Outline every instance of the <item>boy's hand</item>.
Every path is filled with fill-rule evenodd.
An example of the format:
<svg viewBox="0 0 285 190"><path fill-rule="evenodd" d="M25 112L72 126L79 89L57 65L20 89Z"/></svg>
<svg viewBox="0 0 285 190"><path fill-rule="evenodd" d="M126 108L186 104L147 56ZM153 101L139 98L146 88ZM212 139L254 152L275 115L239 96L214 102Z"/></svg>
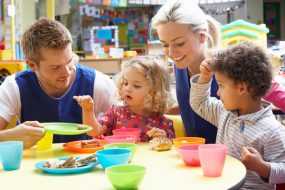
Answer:
<svg viewBox="0 0 285 190"><path fill-rule="evenodd" d="M82 111L87 112L93 112L94 110L94 102L92 98L88 95L83 95L85 96L75 96L73 97L81 107L82 109Z"/></svg>
<svg viewBox="0 0 285 190"><path fill-rule="evenodd" d="M198 82L198 83L203 84L203 83L207 83L211 80L212 74L211 67L210 69L210 64L209 64L211 60L209 59L207 59L203 61L202 62L200 66L200 76Z"/></svg>
<svg viewBox="0 0 285 190"><path fill-rule="evenodd" d="M265 178L268 178L270 171L270 167L269 163L265 162L262 157L261 155L255 148L251 147L242 147L241 156L241 160L246 167L248 169L256 172L261 176Z"/></svg>

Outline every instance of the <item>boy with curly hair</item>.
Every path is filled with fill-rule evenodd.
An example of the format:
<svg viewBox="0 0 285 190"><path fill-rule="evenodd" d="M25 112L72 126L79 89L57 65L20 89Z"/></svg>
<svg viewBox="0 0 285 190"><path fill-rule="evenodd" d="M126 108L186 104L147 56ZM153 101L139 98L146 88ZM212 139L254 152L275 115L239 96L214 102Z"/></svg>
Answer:
<svg viewBox="0 0 285 190"><path fill-rule="evenodd" d="M244 42L216 53L210 58L202 62L200 66L200 75L191 77L190 103L194 111L198 113L201 117L210 122L218 128L216 143L221 143L227 145L228 149L228 154L242 161L247 168L247 174L245 183L242 189L274 189L276 184L285 182L285 130L275 118L272 112L270 105L262 100L262 98L270 87L272 78L271 65L265 53L260 47L248 42ZM220 100L210 96L209 91L212 74L214 74L218 84L218 94Z"/></svg>

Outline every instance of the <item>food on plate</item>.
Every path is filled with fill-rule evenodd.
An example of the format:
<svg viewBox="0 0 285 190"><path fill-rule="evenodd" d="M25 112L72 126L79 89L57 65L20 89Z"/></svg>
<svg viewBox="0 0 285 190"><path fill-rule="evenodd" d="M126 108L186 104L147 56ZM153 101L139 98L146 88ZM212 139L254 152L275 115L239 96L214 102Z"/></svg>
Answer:
<svg viewBox="0 0 285 190"><path fill-rule="evenodd" d="M147 135L151 138L152 138L149 142L152 149L158 151L163 151L170 150L172 146L172 140L168 138L167 139L166 132L164 130L156 128L153 128L147 132Z"/></svg>
<svg viewBox="0 0 285 190"><path fill-rule="evenodd" d="M51 161L47 161L44 163L44 167L51 168L76 168L88 165L89 164L92 162L96 162L96 158L95 154L93 154L86 157L79 157L81 158L71 156L66 159L60 160Z"/></svg>
<svg viewBox="0 0 285 190"><path fill-rule="evenodd" d="M103 144L100 140L96 139L92 139L92 140L83 141L79 142L81 143L81 148L96 148L102 146Z"/></svg>
<svg viewBox="0 0 285 190"><path fill-rule="evenodd" d="M157 137L153 138L150 142L151 148L154 150L159 151L163 151L170 150L172 146L172 141L166 137Z"/></svg>
<svg viewBox="0 0 285 190"><path fill-rule="evenodd" d="M77 128L79 130L85 130L86 128L86 126L82 125L78 125Z"/></svg>

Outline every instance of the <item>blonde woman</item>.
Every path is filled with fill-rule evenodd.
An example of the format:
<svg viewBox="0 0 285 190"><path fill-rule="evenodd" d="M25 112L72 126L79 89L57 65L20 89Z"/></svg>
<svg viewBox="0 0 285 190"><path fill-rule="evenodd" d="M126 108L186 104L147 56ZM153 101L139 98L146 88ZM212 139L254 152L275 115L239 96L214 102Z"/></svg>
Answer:
<svg viewBox="0 0 285 190"><path fill-rule="evenodd" d="M195 1L185 0L170 0L161 7L153 18L152 21L152 26L157 32L160 40L163 45L165 54L174 61L175 65L176 89L177 98L180 110L181 117L182 117L186 132L188 136L201 136L206 138L207 143L213 143L215 142L217 130L213 125L203 119L193 111L189 103L190 90L191 86L189 81L190 77L200 72L199 68L201 63L205 58L208 49L219 47L220 31L219 23L209 16L204 13ZM285 94L283 88L276 88L276 82L273 87L275 88L270 90L270 94L265 95L267 99L285 110L285 95L273 98L269 95L275 92L279 95ZM217 97L217 84L215 78L213 78L210 89L211 95Z"/></svg>
<svg viewBox="0 0 285 190"><path fill-rule="evenodd" d="M93 127L92 136L107 135L112 134L112 130L123 127L140 128L142 132L141 135L141 141L149 141L150 137L146 133L152 129L158 134L165 135L169 138L173 138L175 136L172 122L163 116L168 106L169 94L169 79L167 70L159 60L155 58L147 56L142 56L134 58L125 64L123 66L118 81L118 90L120 98L124 104L120 106L113 106L102 116L97 119L93 110L94 102L90 96L78 96L74 97L82 108L83 119L83 123Z"/></svg>

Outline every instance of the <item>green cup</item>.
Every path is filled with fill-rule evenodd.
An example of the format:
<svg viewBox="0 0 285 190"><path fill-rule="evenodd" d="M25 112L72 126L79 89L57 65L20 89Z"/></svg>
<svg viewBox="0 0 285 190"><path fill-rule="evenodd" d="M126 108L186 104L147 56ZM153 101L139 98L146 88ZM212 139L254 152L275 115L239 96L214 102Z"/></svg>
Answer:
<svg viewBox="0 0 285 190"><path fill-rule="evenodd" d="M106 168L105 172L107 176L114 188L119 189L125 189L123 190L130 189L137 189L143 178L145 174L146 169L144 166L138 165L134 165L129 164L125 165L119 165L113 166Z"/></svg>
<svg viewBox="0 0 285 190"><path fill-rule="evenodd" d="M131 161L137 148L137 144L133 143L111 143L113 144L108 144L104 145L104 149L115 148L125 148L130 150L131 152L130 160L128 161Z"/></svg>

